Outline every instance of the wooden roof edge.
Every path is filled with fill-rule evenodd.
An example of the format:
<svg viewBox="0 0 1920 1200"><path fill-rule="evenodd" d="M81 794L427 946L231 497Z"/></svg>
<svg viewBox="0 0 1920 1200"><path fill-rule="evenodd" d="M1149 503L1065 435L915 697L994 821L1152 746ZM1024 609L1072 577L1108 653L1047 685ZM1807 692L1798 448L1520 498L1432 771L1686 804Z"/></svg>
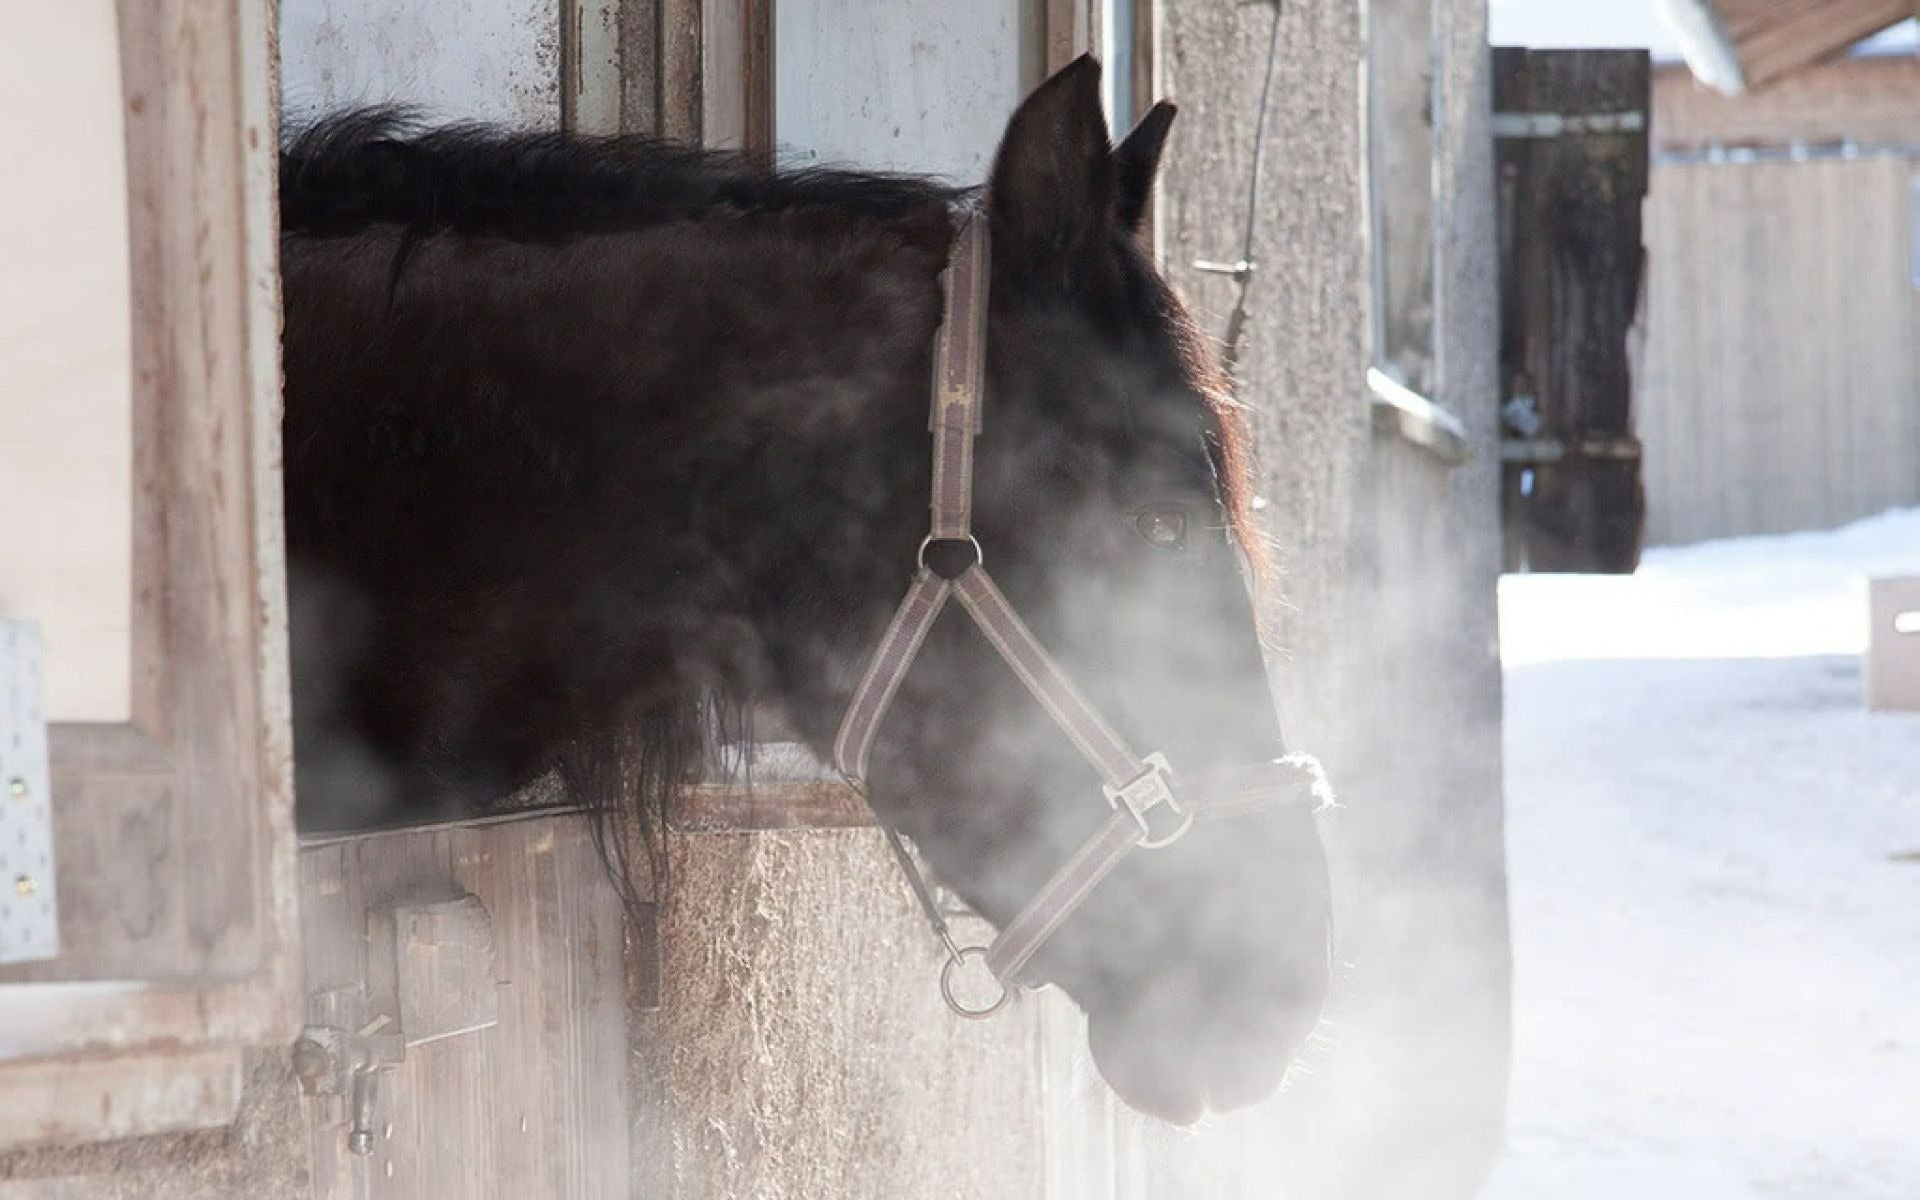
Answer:
<svg viewBox="0 0 1920 1200"><path fill-rule="evenodd" d="M1737 48L1720 13L1713 0L1656 0L1656 11L1672 33L1690 70L1699 81L1726 95L1735 96L1746 92L1748 81Z"/></svg>
<svg viewBox="0 0 1920 1200"><path fill-rule="evenodd" d="M1915 0L1826 0L1807 9L1778 17L1736 40L1750 88L1762 87L1819 63L1846 56L1851 48L1916 15Z"/></svg>

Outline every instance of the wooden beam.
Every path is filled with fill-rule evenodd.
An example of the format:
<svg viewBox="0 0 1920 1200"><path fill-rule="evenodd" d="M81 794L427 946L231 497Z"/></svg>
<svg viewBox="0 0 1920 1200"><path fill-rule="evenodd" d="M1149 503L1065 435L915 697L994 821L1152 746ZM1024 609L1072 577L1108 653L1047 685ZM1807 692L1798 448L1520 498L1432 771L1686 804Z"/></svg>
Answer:
<svg viewBox="0 0 1920 1200"><path fill-rule="evenodd" d="M1708 86L1727 95L1738 95L1746 90L1747 80L1738 52L1714 0L1657 0L1657 11L1679 43L1683 56L1695 77Z"/></svg>
<svg viewBox="0 0 1920 1200"><path fill-rule="evenodd" d="M823 782L758 785L751 787L695 784L675 797L669 813L670 826L678 833L726 833L803 829L874 828L875 817L860 796L845 784Z"/></svg>
<svg viewBox="0 0 1920 1200"><path fill-rule="evenodd" d="M703 0L658 0L657 48L658 60L654 113L658 135L671 140L692 143L701 141L703 134L702 47Z"/></svg>
<svg viewBox="0 0 1920 1200"><path fill-rule="evenodd" d="M231 1124L239 1107L242 1073L241 1053L233 1047L189 1048L171 1046L134 1054L66 1055L6 1064L5 1077L9 1102L0 1106L0 1150L187 1132Z"/></svg>
<svg viewBox="0 0 1920 1200"><path fill-rule="evenodd" d="M1713 146L1783 148L1798 144L1815 147L1851 142L1861 146L1920 146L1920 107L1913 99L1920 91L1920 59L1903 56L1847 57L1802 70L1758 92L1731 99L1697 86L1687 70L1677 67L1656 70L1651 127L1658 153L1699 152Z"/></svg>
<svg viewBox="0 0 1920 1200"><path fill-rule="evenodd" d="M1839 54L1863 40L1917 14L1914 0L1657 0L1660 13L1677 38L1689 65L1702 82L1730 95L1757 88Z"/></svg>
<svg viewBox="0 0 1920 1200"><path fill-rule="evenodd" d="M1503 414L1527 436L1574 448L1600 438L1615 446L1632 436L1634 395L1629 345L1638 309L1643 262L1642 204L1648 190L1648 133L1643 123L1565 136L1498 136L1495 150L1502 188L1501 223ZM1638 459L1579 455L1551 464L1504 463L1502 490L1509 569L1594 573L1630 573L1638 563L1645 513ZM1532 51L1502 49L1495 51L1494 104L1499 115L1545 114L1570 123L1574 117L1645 112L1650 102L1650 62L1645 51ZM1532 413L1532 421L1516 420L1515 411Z"/></svg>
<svg viewBox="0 0 1920 1200"><path fill-rule="evenodd" d="M1850 49L1857 43L1914 15L1913 0L1829 0L1781 11L1779 16L1745 35L1737 36L1736 42L1749 85L1756 88Z"/></svg>
<svg viewBox="0 0 1920 1200"><path fill-rule="evenodd" d="M1044 71L1048 76L1061 69L1090 48L1087 0L1045 0L1044 17Z"/></svg>

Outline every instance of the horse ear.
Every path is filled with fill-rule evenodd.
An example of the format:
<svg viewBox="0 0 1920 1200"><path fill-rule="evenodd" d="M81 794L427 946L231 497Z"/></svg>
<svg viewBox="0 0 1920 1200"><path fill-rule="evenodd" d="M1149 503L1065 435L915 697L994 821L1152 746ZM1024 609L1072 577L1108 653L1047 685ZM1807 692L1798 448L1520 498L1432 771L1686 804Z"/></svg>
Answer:
<svg viewBox="0 0 1920 1200"><path fill-rule="evenodd" d="M1129 230L1139 230L1151 194L1160 158L1177 109L1173 103L1161 101L1155 104L1116 148L1113 156L1116 175L1115 213L1120 223Z"/></svg>
<svg viewBox="0 0 1920 1200"><path fill-rule="evenodd" d="M1104 250L1109 228L1114 167L1099 90L1101 66L1090 55L1083 55L1046 80L1022 103L1011 118L998 151L989 186L989 207L997 244L1012 250L1027 264L1070 267Z"/></svg>

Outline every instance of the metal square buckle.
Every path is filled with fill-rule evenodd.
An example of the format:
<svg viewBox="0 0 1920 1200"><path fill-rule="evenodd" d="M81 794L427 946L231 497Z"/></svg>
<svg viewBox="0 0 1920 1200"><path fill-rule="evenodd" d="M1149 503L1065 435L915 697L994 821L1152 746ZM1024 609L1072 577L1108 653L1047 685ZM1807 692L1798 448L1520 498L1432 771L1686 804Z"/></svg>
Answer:
<svg viewBox="0 0 1920 1200"><path fill-rule="evenodd" d="M1182 837L1192 825L1194 813L1180 803L1172 787L1172 768L1162 753L1155 752L1144 757L1147 768L1139 777L1118 788L1107 786L1103 788L1110 804L1117 809L1124 808L1138 825L1141 836L1137 846L1146 849L1159 849L1171 845ZM1164 832L1156 833L1150 814L1161 808L1168 810L1176 819Z"/></svg>

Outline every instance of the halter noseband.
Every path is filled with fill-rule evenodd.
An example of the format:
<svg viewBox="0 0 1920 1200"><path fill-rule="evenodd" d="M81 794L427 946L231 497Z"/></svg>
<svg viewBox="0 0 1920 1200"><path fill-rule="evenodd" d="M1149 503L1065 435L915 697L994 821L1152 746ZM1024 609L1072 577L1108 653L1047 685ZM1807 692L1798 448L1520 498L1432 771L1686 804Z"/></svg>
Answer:
<svg viewBox="0 0 1920 1200"><path fill-rule="evenodd" d="M930 532L921 547L918 570L852 697L834 743L834 766L864 798L868 757L877 729L931 628L949 600L956 598L985 637L1100 776L1112 815L1052 876L988 946L959 946L925 881L892 825L879 821L924 913L949 954L941 973L941 991L949 1006L962 1017L984 1018L999 1012L1021 985L1018 974L1114 868L1135 850L1161 850L1182 838L1198 816L1229 817L1288 803L1319 805L1328 795L1318 761L1301 755L1188 779L1178 776L1162 753L1136 754L1045 650L989 576L972 529L973 450L983 406L990 241L984 213L976 209L962 216L944 277L945 318L935 340L932 414L933 474ZM953 974L974 958L980 958L1002 988L999 998L985 1008L969 1008L953 995ZM955 573L929 567L928 550L941 542L970 546L973 561Z"/></svg>

